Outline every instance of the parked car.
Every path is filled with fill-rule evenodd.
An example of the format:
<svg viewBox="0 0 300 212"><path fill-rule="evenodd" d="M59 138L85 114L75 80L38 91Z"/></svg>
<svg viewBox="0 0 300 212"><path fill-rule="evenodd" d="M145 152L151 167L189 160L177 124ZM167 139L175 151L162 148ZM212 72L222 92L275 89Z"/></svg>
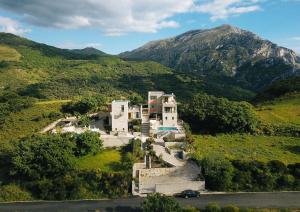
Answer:
<svg viewBox="0 0 300 212"><path fill-rule="evenodd" d="M200 196L200 192L192 190L185 190L183 191L175 196L178 196L176 197L189 198L198 197Z"/></svg>

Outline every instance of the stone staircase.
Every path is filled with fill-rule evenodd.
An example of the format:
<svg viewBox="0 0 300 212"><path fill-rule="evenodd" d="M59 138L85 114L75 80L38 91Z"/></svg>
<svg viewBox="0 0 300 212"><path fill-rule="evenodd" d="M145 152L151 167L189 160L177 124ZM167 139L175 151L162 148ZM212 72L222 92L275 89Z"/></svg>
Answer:
<svg viewBox="0 0 300 212"><path fill-rule="evenodd" d="M157 138L159 138L159 139L167 136L172 133L169 131L161 131L157 133Z"/></svg>
<svg viewBox="0 0 300 212"><path fill-rule="evenodd" d="M186 162L180 159L179 159L173 155L172 155L167 152L165 147L157 143L153 143L155 144L152 144L154 150L157 157L159 157L161 156L164 161L173 166L177 167L184 166Z"/></svg>
<svg viewBox="0 0 300 212"><path fill-rule="evenodd" d="M150 124L149 122L144 122L143 124L142 122L141 128L141 132L142 136L149 136Z"/></svg>

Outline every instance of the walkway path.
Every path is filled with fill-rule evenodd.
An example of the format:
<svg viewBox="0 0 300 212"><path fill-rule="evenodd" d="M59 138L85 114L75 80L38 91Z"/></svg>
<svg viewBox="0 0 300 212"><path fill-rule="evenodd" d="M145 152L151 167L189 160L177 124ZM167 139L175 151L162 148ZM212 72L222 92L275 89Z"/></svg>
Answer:
<svg viewBox="0 0 300 212"><path fill-rule="evenodd" d="M153 146L153 150L154 150L157 157L163 156L162 157L162 159L169 164L177 167L178 166L184 166L185 164L185 162L184 161L179 159L173 155L172 155L167 152L165 147L157 143L155 143L151 146Z"/></svg>

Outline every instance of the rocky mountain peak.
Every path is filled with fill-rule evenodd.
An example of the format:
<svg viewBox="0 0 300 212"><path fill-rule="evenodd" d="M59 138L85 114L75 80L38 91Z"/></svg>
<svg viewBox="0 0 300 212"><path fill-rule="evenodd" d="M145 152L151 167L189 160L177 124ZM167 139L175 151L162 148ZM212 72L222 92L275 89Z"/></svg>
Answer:
<svg viewBox="0 0 300 212"><path fill-rule="evenodd" d="M247 76L255 73L250 73L253 67L260 70L259 74L277 78L275 75L286 76L287 71L289 74L297 71L298 67L299 57L291 50L277 45L267 40L261 38L252 32L229 25L222 25L216 28L208 29L192 30L177 36L157 41L152 41L141 47L130 52L125 52L119 55L124 58L144 60L152 60L172 68L178 71L208 76L215 75L219 75L233 77L242 77L245 81L244 70L247 65ZM276 66L276 74L272 76L265 73L266 67L271 69L272 66ZM281 70L277 70L280 65Z"/></svg>

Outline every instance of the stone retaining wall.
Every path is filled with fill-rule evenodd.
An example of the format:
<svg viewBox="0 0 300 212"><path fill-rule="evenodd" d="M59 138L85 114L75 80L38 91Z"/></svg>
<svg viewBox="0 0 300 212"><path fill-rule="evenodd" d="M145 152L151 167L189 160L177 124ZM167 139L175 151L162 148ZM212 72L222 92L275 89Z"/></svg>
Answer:
<svg viewBox="0 0 300 212"><path fill-rule="evenodd" d="M205 181L189 181L191 182L181 183L174 183L156 184L155 187L155 192L167 195L173 195L179 193L180 193L185 190L192 190L201 191L205 190Z"/></svg>
<svg viewBox="0 0 300 212"><path fill-rule="evenodd" d="M173 172L178 168L174 167L172 168L157 168L145 169L141 169L139 172L139 178L141 179L149 177L155 177L169 174L169 173Z"/></svg>

